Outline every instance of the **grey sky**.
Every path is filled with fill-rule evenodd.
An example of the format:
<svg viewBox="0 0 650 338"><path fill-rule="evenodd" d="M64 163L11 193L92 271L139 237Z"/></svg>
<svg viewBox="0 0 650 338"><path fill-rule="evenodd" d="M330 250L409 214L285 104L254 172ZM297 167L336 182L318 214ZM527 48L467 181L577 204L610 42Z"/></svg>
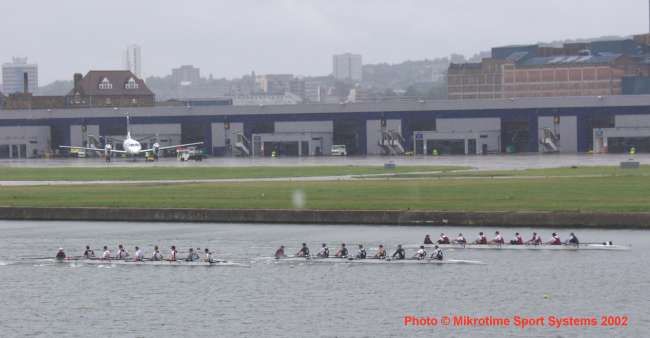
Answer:
<svg viewBox="0 0 650 338"><path fill-rule="evenodd" d="M497 45L529 43L575 38L644 33L648 30L648 0L640 0L400 0L233 0L229 1L207 0L157 0L53 1L22 0L0 2L0 32L3 40L0 49L0 61L7 62L14 56L28 56L30 61L39 63L40 84L45 84L57 79L71 79L74 72L85 72L91 69L114 69L121 66L123 51L128 43L139 43L143 50L143 71L145 76L169 74L171 68L184 64L199 66L203 75L232 78L254 70L258 73L292 73L306 75L325 75L331 71L331 54L350 51L363 54L364 63L390 62L446 56L453 52L470 55Z"/></svg>

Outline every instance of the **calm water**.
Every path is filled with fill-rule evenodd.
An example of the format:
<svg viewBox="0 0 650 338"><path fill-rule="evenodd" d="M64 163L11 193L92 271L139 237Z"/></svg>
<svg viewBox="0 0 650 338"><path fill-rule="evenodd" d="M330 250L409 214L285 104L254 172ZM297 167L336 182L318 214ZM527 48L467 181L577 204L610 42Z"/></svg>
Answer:
<svg viewBox="0 0 650 338"><path fill-rule="evenodd" d="M393 248L396 243L415 244L428 232L436 238L441 229L422 227L405 227L183 224L138 223L0 222L0 319L1 337L38 336L75 337L234 337L355 337L432 336L587 337L600 336L647 337L650 333L650 246L648 232L630 231L581 230L577 233L582 241L612 240L616 243L632 245L632 250L623 252L597 251L446 251L447 258L481 260L488 265L416 265L278 264L252 263L250 268L225 267L77 266L62 264L15 263L20 257L52 255L62 245L69 255L81 254L85 244L95 247L124 243L130 249L137 244L150 252L153 245L187 247L209 247L221 257L247 262L252 258L271 254L278 245L285 244L292 253L305 240L314 252L321 242L328 242L332 249L340 242L363 243L372 248L381 242ZM629 324L623 328L504 328L404 327L404 315L428 316L461 315L484 316L563 316L586 317L606 315L628 315ZM445 233L454 234L460 231L472 237L480 230L493 232L493 228L446 228ZM502 229L508 236L516 230L529 235L532 229ZM550 231L542 231L545 239Z"/></svg>

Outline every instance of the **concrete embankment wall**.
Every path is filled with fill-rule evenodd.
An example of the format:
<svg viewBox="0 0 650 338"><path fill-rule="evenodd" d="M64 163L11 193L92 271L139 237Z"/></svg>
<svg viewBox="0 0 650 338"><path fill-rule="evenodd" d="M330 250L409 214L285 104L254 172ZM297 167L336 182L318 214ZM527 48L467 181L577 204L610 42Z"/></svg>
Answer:
<svg viewBox="0 0 650 338"><path fill-rule="evenodd" d="M650 229L650 213L585 213L557 212L447 212L400 210L282 210L260 209L150 209L128 208L42 208L0 207L0 219L11 220L58 220L83 221L171 222L252 223L336 224L377 225L422 225L443 226L447 225L512 227L521 226L561 228L566 227L625 228L639 228Z"/></svg>

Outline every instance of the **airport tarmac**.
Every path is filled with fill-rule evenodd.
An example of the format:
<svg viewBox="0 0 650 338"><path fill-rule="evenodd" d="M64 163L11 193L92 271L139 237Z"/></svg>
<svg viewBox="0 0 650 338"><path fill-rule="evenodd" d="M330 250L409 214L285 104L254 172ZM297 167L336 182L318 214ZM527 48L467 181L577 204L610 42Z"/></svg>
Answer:
<svg viewBox="0 0 650 338"><path fill-rule="evenodd" d="M617 166L620 162L629 160L631 157L642 164L650 164L650 154L639 154L632 156L625 154L518 154L514 155L456 156L423 156L401 157L376 156L358 157L310 157L260 158L215 157L206 159L200 162L182 162L174 158L165 158L155 162L145 162L141 157L135 161L123 159L116 159L108 163L99 158L71 159L42 159L0 160L0 167L95 167L118 166L132 167L147 166L175 166L182 167L193 166L216 167L281 166L380 166L390 162L400 166L421 166L432 165L466 166L480 170L518 170L540 168L551 168L577 166Z"/></svg>

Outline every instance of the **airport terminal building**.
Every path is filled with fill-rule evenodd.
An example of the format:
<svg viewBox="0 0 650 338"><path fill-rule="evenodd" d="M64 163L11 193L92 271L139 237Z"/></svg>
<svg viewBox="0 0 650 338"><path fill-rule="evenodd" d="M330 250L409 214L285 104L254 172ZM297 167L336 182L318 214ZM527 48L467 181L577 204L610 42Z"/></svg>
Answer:
<svg viewBox="0 0 650 338"><path fill-rule="evenodd" d="M410 154L425 155L440 154L475 155L493 153L549 152L572 153L592 152L605 153L622 153L634 148L638 152L650 152L650 95L600 96L459 100L443 100L400 102L291 105L269 106L190 106L90 107L72 108L0 110L0 158L31 158L59 154L58 145L103 147L103 142L126 135L126 114L130 116L133 137L143 140L143 147L154 138L161 146L201 141L205 142L205 151L215 156L329 156L333 145L345 145L348 155L399 155Z"/></svg>

